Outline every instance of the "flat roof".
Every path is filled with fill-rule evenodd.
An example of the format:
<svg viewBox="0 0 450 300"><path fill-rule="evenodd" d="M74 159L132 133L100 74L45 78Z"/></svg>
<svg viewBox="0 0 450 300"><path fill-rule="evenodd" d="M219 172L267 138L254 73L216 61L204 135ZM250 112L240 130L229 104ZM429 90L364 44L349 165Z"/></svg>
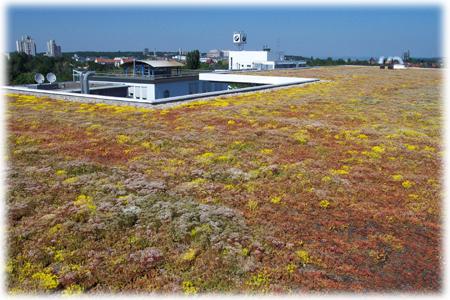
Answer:
<svg viewBox="0 0 450 300"><path fill-rule="evenodd" d="M170 60L172 61L160 60L136 60L135 62L137 63L146 64L154 68L158 68L177 67L182 67L185 65L176 61ZM126 62L126 64L131 64L134 62L132 61L130 62Z"/></svg>
<svg viewBox="0 0 450 300"><path fill-rule="evenodd" d="M241 74L219 73L199 73L199 80L211 81L216 82L222 82L245 83L258 84L271 85L298 84L307 83L311 82L318 81L320 80L316 78L285 77L279 76L271 76L251 75Z"/></svg>

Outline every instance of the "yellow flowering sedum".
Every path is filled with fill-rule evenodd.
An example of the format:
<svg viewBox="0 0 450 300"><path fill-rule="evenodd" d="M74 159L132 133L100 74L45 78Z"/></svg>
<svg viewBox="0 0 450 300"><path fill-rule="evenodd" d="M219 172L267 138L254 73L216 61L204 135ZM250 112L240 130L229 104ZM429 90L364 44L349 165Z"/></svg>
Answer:
<svg viewBox="0 0 450 300"><path fill-rule="evenodd" d="M310 262L310 258L309 253L305 250L299 250L295 252L300 261L303 265L308 264Z"/></svg>
<svg viewBox="0 0 450 300"><path fill-rule="evenodd" d="M399 181L403 180L403 176L399 174L394 174L396 175L392 175L392 179L395 181Z"/></svg>
<svg viewBox="0 0 450 300"><path fill-rule="evenodd" d="M411 186L412 188L413 183L411 181L407 180L402 182L402 186L406 189L410 188Z"/></svg>
<svg viewBox="0 0 450 300"><path fill-rule="evenodd" d="M377 153L379 153L380 154L385 152L385 148L381 146L375 146L370 149L374 152Z"/></svg>
<svg viewBox="0 0 450 300"><path fill-rule="evenodd" d="M335 170L337 169L331 169L330 171L332 175L345 175L349 174L350 167L345 165L343 166L339 169Z"/></svg>
<svg viewBox="0 0 450 300"><path fill-rule="evenodd" d="M183 281L182 285L183 291L185 295L193 295L197 294L198 290L191 281Z"/></svg>
<svg viewBox="0 0 450 300"><path fill-rule="evenodd" d="M292 274L295 270L298 267L295 264L291 263L286 266L286 271L290 274Z"/></svg>
<svg viewBox="0 0 450 300"><path fill-rule="evenodd" d="M76 177L71 177L64 180L63 183L68 184L72 184L77 182L78 180L79 179L75 176Z"/></svg>
<svg viewBox="0 0 450 300"><path fill-rule="evenodd" d="M182 260L186 261L190 261L194 260L197 254L197 250L192 248L191 248L182 255Z"/></svg>
<svg viewBox="0 0 450 300"><path fill-rule="evenodd" d="M293 137L298 143L303 144L303 145L308 143L309 139L309 135L307 130L302 129L295 133L294 133Z"/></svg>
<svg viewBox="0 0 450 300"><path fill-rule="evenodd" d="M270 201L272 202L270 203L278 204L280 203L282 198L280 197L282 196L274 196L276 197L272 197Z"/></svg>
<svg viewBox="0 0 450 300"><path fill-rule="evenodd" d="M39 272L32 275L32 279L37 281L40 287L46 290L51 290L56 288L59 284L58 280L56 275L51 274L49 270L45 270L45 272Z"/></svg>
<svg viewBox="0 0 450 300"><path fill-rule="evenodd" d="M116 138L116 139L119 144L123 144L128 142L130 139L130 137L126 135L118 135Z"/></svg>
<svg viewBox="0 0 450 300"><path fill-rule="evenodd" d="M418 149L418 146L408 144L404 144L405 148L410 151L413 151Z"/></svg>
<svg viewBox="0 0 450 300"><path fill-rule="evenodd" d="M322 200L322 202L321 200L319 204L320 206L320 207L324 208L328 208L330 204L331 203L327 200Z"/></svg>
<svg viewBox="0 0 450 300"><path fill-rule="evenodd" d="M212 158L214 155L215 154L210 152L206 152L198 156L199 158L204 159Z"/></svg>
<svg viewBox="0 0 450 300"><path fill-rule="evenodd" d="M58 176L61 176L66 175L66 171L64 170L58 170L54 173Z"/></svg>
<svg viewBox="0 0 450 300"><path fill-rule="evenodd" d="M91 196L87 196L83 194L82 194L78 196L74 202L75 205L78 206L83 206L87 207L90 211L94 211L96 210L96 206L93 202L93 200Z"/></svg>
<svg viewBox="0 0 450 300"><path fill-rule="evenodd" d="M327 183L331 181L332 180L330 176L326 176L322 177L321 181L325 183Z"/></svg>
<svg viewBox="0 0 450 300"><path fill-rule="evenodd" d="M273 152L273 150L271 149L264 149L260 150L260 153L265 155L272 154Z"/></svg>
<svg viewBox="0 0 450 300"><path fill-rule="evenodd" d="M83 287L79 285L75 284L73 284L69 286L63 291L63 294L68 296L69 295L78 295L83 293Z"/></svg>

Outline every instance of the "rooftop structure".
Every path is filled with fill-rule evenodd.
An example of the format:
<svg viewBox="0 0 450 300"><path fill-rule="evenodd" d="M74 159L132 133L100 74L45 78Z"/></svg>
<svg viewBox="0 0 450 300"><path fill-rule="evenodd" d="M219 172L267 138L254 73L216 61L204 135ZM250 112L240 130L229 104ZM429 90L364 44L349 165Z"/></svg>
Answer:
<svg viewBox="0 0 450 300"><path fill-rule="evenodd" d="M116 57L112 59L108 58L105 58L99 57L94 59L95 63L104 65L107 64L113 64L117 67L118 67L126 63L129 63L134 61L134 58L130 57Z"/></svg>
<svg viewBox="0 0 450 300"><path fill-rule="evenodd" d="M94 62L98 64L103 64L101 65L109 64L113 64L115 63L114 59L98 57L99 58L95 58Z"/></svg>
<svg viewBox="0 0 450 300"><path fill-rule="evenodd" d="M172 59L179 61L186 61L186 57L187 59L186 55L182 55L178 54L178 55L172 57Z"/></svg>
<svg viewBox="0 0 450 300"><path fill-rule="evenodd" d="M114 64L117 68L118 67L126 63L129 63L134 61L136 59L132 57L115 57L114 60Z"/></svg>
<svg viewBox="0 0 450 300"><path fill-rule="evenodd" d="M247 37L245 33L241 32L235 32L233 35L233 43L239 47L240 51L228 51L228 66L229 70L271 70L279 68L294 68L307 65L305 61L285 61L283 53L281 52L273 53L267 45L264 46L262 51L246 51L242 50L243 46L247 41Z"/></svg>
<svg viewBox="0 0 450 300"><path fill-rule="evenodd" d="M141 74L132 75L120 74L97 73L92 71L73 71L73 82L64 82L54 83L49 79L50 84L42 84L42 80L36 80L38 84L10 87L14 90L38 92L49 96L58 95L74 97L78 99L92 99L92 95L101 95L106 96L108 100L121 101L125 103L161 103L184 100L241 92L246 92L277 87L319 81L315 78L284 77L276 76L254 76L221 72L185 72L169 76L165 75L142 76Z"/></svg>
<svg viewBox="0 0 450 300"><path fill-rule="evenodd" d="M155 75L175 75L180 73L180 68L185 65L177 61L169 60L170 61L164 60L136 60L134 61L124 63L125 71L125 75L131 74L135 75L138 74L142 76L146 76L151 77Z"/></svg>
<svg viewBox="0 0 450 300"><path fill-rule="evenodd" d="M294 68L303 66L307 65L305 61L285 61L283 57L276 57L269 51L265 50L263 51L229 51L229 70L271 70L281 68Z"/></svg>
<svg viewBox="0 0 450 300"><path fill-rule="evenodd" d="M405 69L406 67L402 58L398 56L391 56L387 58L386 58L383 56L382 55L379 59L378 63L379 63L381 69L386 69L384 68L393 69Z"/></svg>

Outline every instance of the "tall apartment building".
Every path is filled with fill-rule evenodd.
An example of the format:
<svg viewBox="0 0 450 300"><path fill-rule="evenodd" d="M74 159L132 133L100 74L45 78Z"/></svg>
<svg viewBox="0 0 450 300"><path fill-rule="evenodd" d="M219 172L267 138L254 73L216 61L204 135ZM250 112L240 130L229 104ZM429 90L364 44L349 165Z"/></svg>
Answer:
<svg viewBox="0 0 450 300"><path fill-rule="evenodd" d="M21 40L17 40L16 42L16 46L17 52L21 53L22 52L27 54L28 55L36 56L36 45L33 39L29 36L24 37L22 36Z"/></svg>
<svg viewBox="0 0 450 300"><path fill-rule="evenodd" d="M49 57L60 57L61 55L61 47L56 44L55 40L51 40L47 42L47 51L46 55Z"/></svg>

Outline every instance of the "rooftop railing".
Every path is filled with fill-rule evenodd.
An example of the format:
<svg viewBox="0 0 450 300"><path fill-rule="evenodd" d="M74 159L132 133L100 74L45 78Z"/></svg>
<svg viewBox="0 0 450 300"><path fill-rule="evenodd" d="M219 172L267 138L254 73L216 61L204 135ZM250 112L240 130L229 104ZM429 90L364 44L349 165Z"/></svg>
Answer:
<svg viewBox="0 0 450 300"><path fill-rule="evenodd" d="M154 80L168 78L178 78L183 77L198 76L199 73L204 73L213 72L213 70L186 70L178 70L178 72L174 72L169 74L147 74L137 73L111 72L96 72L94 76L109 77L123 78L134 79L141 79ZM73 73L73 81L80 81L80 75L78 71L74 70Z"/></svg>

